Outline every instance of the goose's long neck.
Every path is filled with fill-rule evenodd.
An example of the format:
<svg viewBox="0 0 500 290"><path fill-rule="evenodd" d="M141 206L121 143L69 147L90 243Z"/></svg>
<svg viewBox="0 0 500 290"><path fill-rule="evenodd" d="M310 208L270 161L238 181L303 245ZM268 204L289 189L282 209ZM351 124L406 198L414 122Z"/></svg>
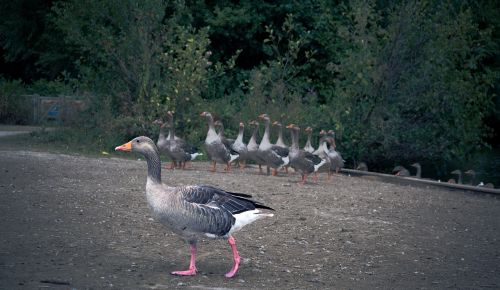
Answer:
<svg viewBox="0 0 500 290"><path fill-rule="evenodd" d="M156 148L143 153L146 160L148 168L148 180L150 180L155 183L161 184L161 163L160 159L159 154Z"/></svg>
<svg viewBox="0 0 500 290"><path fill-rule="evenodd" d="M292 128L291 133L292 141L291 148L294 149L298 150L299 148L299 140L298 131L293 129Z"/></svg>
<svg viewBox="0 0 500 290"><path fill-rule="evenodd" d="M160 130L159 134L158 141L161 141L166 140L165 133L165 129L163 125L161 127L160 125Z"/></svg>
<svg viewBox="0 0 500 290"><path fill-rule="evenodd" d="M416 166L417 170L416 176L417 178L421 178L421 166Z"/></svg>
<svg viewBox="0 0 500 290"><path fill-rule="evenodd" d="M278 129L278 135L277 144L284 144L283 139L283 133L282 126L279 126Z"/></svg>
<svg viewBox="0 0 500 290"><path fill-rule="evenodd" d="M269 134L270 121L266 119L265 122L265 131L262 139L262 143L266 142L269 143L270 143Z"/></svg>
<svg viewBox="0 0 500 290"><path fill-rule="evenodd" d="M307 135L306 147L307 145L312 146L311 143L311 137L312 133L309 131Z"/></svg>
<svg viewBox="0 0 500 290"><path fill-rule="evenodd" d="M248 143L248 144L252 144L253 143L257 144L256 137L258 127L256 126L255 125L250 139Z"/></svg>
<svg viewBox="0 0 500 290"><path fill-rule="evenodd" d="M241 142L243 142L243 139L244 127L240 127L239 130L239 131L236 141Z"/></svg>

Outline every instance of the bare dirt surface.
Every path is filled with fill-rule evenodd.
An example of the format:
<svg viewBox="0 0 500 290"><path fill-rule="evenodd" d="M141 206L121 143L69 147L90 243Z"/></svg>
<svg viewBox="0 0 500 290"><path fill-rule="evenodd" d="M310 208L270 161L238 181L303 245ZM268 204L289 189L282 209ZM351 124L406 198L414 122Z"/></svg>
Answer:
<svg viewBox="0 0 500 290"><path fill-rule="evenodd" d="M500 202L497 196L439 189L396 185L361 178L337 175L331 183L325 182L325 176L303 187L297 186L298 175L265 176L257 175L254 168L230 173L210 173L208 163L195 163L192 170L163 171L163 181L172 185L200 183L212 184L232 191L253 194L255 198L276 209L275 217L258 221L235 235L243 261L236 277L231 280L223 276L232 266L231 249L225 240L204 240L199 243L198 275L193 277L178 277L170 275L170 271L186 269L190 251L184 242L152 219L145 198L146 165L144 161L9 150L0 150L0 289L7 289L335 289L484 289L500 288Z"/></svg>

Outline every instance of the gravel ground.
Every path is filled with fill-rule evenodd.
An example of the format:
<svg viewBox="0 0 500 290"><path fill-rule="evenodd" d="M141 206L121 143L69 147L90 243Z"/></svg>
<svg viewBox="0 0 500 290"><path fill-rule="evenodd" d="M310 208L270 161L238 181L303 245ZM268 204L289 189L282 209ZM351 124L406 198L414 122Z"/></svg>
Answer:
<svg viewBox="0 0 500 290"><path fill-rule="evenodd" d="M168 272L188 268L189 248L184 242L152 219L145 198L146 165L144 161L113 158L92 158L80 156L0 149L0 289L7 289L266 289L481 289L500 288L500 202L497 196L442 189L396 185L368 179L338 175L328 184L321 175L319 181L300 186L296 184L300 176L294 174L279 177L257 175L255 168L229 173L209 173L209 163L194 163L192 170L163 170L163 181L172 185L203 183L215 185L232 191L252 194L255 198L276 209L275 217L258 221L235 235L243 261L236 277L228 280L224 275L232 265L231 251L225 240L204 240L199 242L198 275L193 277L173 277Z"/></svg>

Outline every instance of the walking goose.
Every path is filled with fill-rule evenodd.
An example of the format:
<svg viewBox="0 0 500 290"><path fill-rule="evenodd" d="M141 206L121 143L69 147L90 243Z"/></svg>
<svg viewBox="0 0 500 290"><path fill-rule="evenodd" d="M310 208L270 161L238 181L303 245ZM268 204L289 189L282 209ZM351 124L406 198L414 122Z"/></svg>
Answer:
<svg viewBox="0 0 500 290"><path fill-rule="evenodd" d="M338 174L339 170L344 167L344 161L341 155L337 150L336 152L336 147L334 138L325 138L324 142L323 143L323 149L327 155L330 162L329 161L328 180L331 178L332 174L334 171ZM328 148L327 144L325 143L330 143L330 147Z"/></svg>
<svg viewBox="0 0 500 290"><path fill-rule="evenodd" d="M231 153L230 149L225 146L220 137L215 130L213 116L208 112L203 112L199 115L206 118L208 125L208 129L207 136L205 140L205 144L207 152L212 161L213 165L211 171L216 172L216 164L217 162L226 164L225 171L230 171L230 163L239 157L239 155Z"/></svg>
<svg viewBox="0 0 500 290"><path fill-rule="evenodd" d="M231 269L225 276L230 278L235 276L241 259L238 253L235 240L232 234L244 226L264 217L272 217L272 213L263 213L259 209L274 210L271 208L251 199L251 195L229 192L219 188L208 185L197 185L174 187L169 186L161 182L161 163L157 148L151 139L141 136L115 148L116 151L136 152L142 154L147 162L148 172L146 186L146 194L147 200L154 217L162 224L183 237L190 245L191 255L189 269L184 271L173 271L172 275L195 275L197 271L196 265L197 239L202 236L213 238L227 238L233 253L233 265Z"/></svg>
<svg viewBox="0 0 500 290"><path fill-rule="evenodd" d="M255 162L259 167L259 173L262 174L262 165L265 165L265 160L261 159L258 153L259 145L256 140L258 140L257 139L256 135L259 127L259 123L253 120L249 122L249 124L253 129L251 137L247 145L247 158Z"/></svg>
<svg viewBox="0 0 500 290"><path fill-rule="evenodd" d="M166 138L165 135L165 128L169 125L158 118L157 120L153 121L153 124L159 125L160 129L158 138L157 143L157 147L161 153L163 153L168 156L172 163L171 163L170 167L166 167L166 169L172 169L176 167L177 165L172 156L170 150L170 132L169 130L169 134Z"/></svg>
<svg viewBox="0 0 500 290"><path fill-rule="evenodd" d="M303 149L307 152L312 153L315 151L311 143L312 129L311 127L307 127L303 130L306 132L307 136L307 140L305 145Z"/></svg>
<svg viewBox="0 0 500 290"><path fill-rule="evenodd" d="M288 147L284 142L283 137L283 128L282 123L278 122L279 121L275 121L271 124L274 126L278 127L278 138L275 144L277 146L285 148L289 148Z"/></svg>
<svg viewBox="0 0 500 290"><path fill-rule="evenodd" d="M221 140L227 148L231 148L235 141L234 139L226 138L224 132L224 128L223 123L219 120L218 120L214 122L214 126L219 129L218 134Z"/></svg>
<svg viewBox="0 0 500 290"><path fill-rule="evenodd" d="M180 138L174 139L175 134L175 130L170 125L166 125L170 128L171 135L170 133L170 139L168 143L169 145L169 151L171 156L174 163L178 163L181 168L185 170L186 163L193 160L198 156L204 155L198 152L196 148L184 140Z"/></svg>
<svg viewBox="0 0 500 290"><path fill-rule="evenodd" d="M306 151L299 149L299 134L300 128L293 124L289 124L286 128L290 129L292 138L292 144L290 148L289 156L290 160L290 166L301 173L301 182L298 184L304 185L306 181L309 174L317 171L326 161L325 159L322 159L318 156Z"/></svg>
<svg viewBox="0 0 500 290"><path fill-rule="evenodd" d="M270 134L270 117L266 114L262 114L258 117L264 120L265 124L265 131L261 141L259 145L258 154L261 159L265 161L265 163L268 167L273 168L273 176L277 176L277 169L287 165L289 162L289 156L288 158L289 151L288 149L271 144L269 136Z"/></svg>
<svg viewBox="0 0 500 290"><path fill-rule="evenodd" d="M244 132L244 127L245 127L243 122L239 122L239 132L237 137L233 144L232 143L231 149L238 153L239 155L238 161L240 169L244 168L248 153L247 145L245 144L243 140Z"/></svg>

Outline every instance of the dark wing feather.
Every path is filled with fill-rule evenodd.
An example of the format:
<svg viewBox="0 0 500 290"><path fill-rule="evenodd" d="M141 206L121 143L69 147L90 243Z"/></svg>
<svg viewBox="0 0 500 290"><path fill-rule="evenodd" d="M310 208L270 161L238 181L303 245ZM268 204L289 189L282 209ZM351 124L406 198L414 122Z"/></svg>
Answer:
<svg viewBox="0 0 500 290"><path fill-rule="evenodd" d="M305 155L305 158L309 160L315 164L319 164L322 160L319 156L313 154L306 151L304 151Z"/></svg>
<svg viewBox="0 0 500 290"><path fill-rule="evenodd" d="M287 148L282 147L274 145L271 147L271 151L272 149L277 154L282 157L284 157L288 156L289 152L289 149Z"/></svg>
<svg viewBox="0 0 500 290"><path fill-rule="evenodd" d="M186 187L183 193L184 199L189 202L194 203L201 204L209 206L222 208L234 214L235 214L258 208L273 210L273 209L251 199L251 195L239 193L228 192L218 188L208 185L198 185Z"/></svg>

